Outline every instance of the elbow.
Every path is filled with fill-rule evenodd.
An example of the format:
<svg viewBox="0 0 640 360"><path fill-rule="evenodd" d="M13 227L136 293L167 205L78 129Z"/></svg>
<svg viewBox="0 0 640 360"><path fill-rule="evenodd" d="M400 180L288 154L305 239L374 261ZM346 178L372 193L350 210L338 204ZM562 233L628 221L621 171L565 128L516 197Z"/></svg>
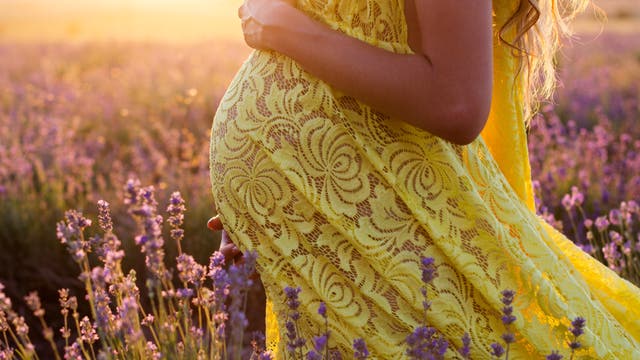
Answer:
<svg viewBox="0 0 640 360"><path fill-rule="evenodd" d="M486 124L489 115L490 107L490 98L489 101L484 101L479 104L471 104L467 103L459 106L453 107L449 113L443 119L448 125L448 131L444 139L458 145L467 145L477 139Z"/></svg>

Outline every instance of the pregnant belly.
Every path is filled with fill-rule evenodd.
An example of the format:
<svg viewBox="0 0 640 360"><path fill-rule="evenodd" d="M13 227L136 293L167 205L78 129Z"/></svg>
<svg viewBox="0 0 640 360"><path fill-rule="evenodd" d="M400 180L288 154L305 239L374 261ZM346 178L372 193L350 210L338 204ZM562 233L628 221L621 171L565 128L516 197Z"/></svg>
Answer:
<svg viewBox="0 0 640 360"><path fill-rule="evenodd" d="M229 172L229 167L247 166L256 152L255 147L259 147L268 153L273 153L282 148L298 142L300 137L300 126L305 120L326 112L328 108L335 107L333 90L325 83L315 78L305 71L295 62L289 58L274 52L262 51L254 51L242 66L228 88L221 101L215 116L211 134L210 162L213 191L217 198L224 190L225 174Z"/></svg>
<svg viewBox="0 0 640 360"><path fill-rule="evenodd" d="M369 188L363 185L368 180L359 178L364 157L369 158L366 162L380 173L403 169L380 165L398 158L395 154L420 154L419 163L428 159L433 160L446 153L450 145L428 133L403 122L393 120L348 96L340 93L305 71L294 61L277 53L257 51L244 63L222 99L215 117L211 135L211 179L216 205L224 220L224 213L221 204L228 198L235 197L236 206L246 206L247 202L257 206L252 212L261 214L273 210L268 201L259 200L273 191L281 194L270 194L277 198L287 192L286 187L294 186L315 202L326 202L327 208L336 208L336 215L353 212L340 204L366 196ZM253 199L240 199L238 178L251 183ZM349 190L349 199L332 196L332 187ZM229 217L239 209L229 209ZM230 225L232 219L225 219L225 225ZM263 185L274 181L272 185Z"/></svg>
<svg viewBox="0 0 640 360"><path fill-rule="evenodd" d="M282 141L295 141L300 124L309 118L335 116L337 108L336 97L341 96L327 84L302 69L295 61L278 53L266 51L254 51L242 66L228 88L220 103L214 119L211 136L211 152L212 166L222 154L221 152L240 151L250 139L261 142L268 147L282 146Z"/></svg>

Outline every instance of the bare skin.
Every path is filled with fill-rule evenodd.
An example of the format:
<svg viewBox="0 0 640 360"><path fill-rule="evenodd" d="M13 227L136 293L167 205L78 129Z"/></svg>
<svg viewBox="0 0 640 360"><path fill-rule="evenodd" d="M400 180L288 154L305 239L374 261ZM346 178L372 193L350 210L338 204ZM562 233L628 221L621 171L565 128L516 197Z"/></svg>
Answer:
<svg viewBox="0 0 640 360"><path fill-rule="evenodd" d="M246 43L253 48L274 50L292 58L306 70L340 90L397 119L405 121L453 143L465 145L476 139L486 122L490 108L493 78L492 47L492 5L490 0L468 0L448 1L432 0L406 1L407 17L410 32L409 40L415 54L408 55L392 53L333 30L311 18L287 2L268 0L246 0L239 10Z"/></svg>
<svg viewBox="0 0 640 360"><path fill-rule="evenodd" d="M215 232L222 231L224 236L221 236L221 240L219 250L225 257L225 264L238 263L242 262L242 253L237 247L237 246L230 241L224 232L224 229L219 215L216 215L208 220L207 227L211 230Z"/></svg>
<svg viewBox="0 0 640 360"><path fill-rule="evenodd" d="M414 53L409 55L391 53L333 30L309 17L294 7L290 1L278 0L246 0L238 10L246 43L253 48L273 50L288 56L297 62L306 70L340 90L395 118L405 121L455 144L465 145L476 139L486 122L490 108L493 81L492 40L492 0L464 0L452 1L430 0L405 0L405 14L408 30L408 42ZM238 261L243 254L232 242L222 242L219 249L229 261ZM217 216L209 220L208 227L215 231L222 230L222 225Z"/></svg>

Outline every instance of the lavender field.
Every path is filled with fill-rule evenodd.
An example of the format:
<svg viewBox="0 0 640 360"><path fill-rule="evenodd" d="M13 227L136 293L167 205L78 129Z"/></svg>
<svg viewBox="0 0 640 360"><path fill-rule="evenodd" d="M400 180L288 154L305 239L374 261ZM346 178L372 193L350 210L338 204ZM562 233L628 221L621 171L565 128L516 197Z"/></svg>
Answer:
<svg viewBox="0 0 640 360"><path fill-rule="evenodd" d="M98 199L110 201L114 225L126 256L122 263L122 269L137 269L139 286L144 286L145 258L133 241L140 230L124 201L127 179L138 178L142 184L153 185L160 208L164 209L173 191L179 190L187 205L182 227L185 232L181 250L194 255L194 260L205 265L219 241L205 226L207 219L215 213L209 182L208 166L209 132L215 108L233 74L249 52L236 42L205 42L190 44L171 44L131 42L47 43L20 43L0 42L0 284L0 292L13 299L15 311L26 316L28 323L37 324L37 319L29 314L29 307L19 300L36 288L47 313L56 318L59 288L68 288L81 298L85 285L78 281L77 265L57 239L56 226L68 209L78 209L94 221L98 216ZM635 32L583 37L585 44L568 48L559 58L561 84L554 104L545 104L529 130L530 154L539 213L591 254L628 279L640 285L640 125L640 39ZM165 243L167 266L175 269L179 250L174 241ZM100 231L95 227L86 229L87 239ZM60 320L52 320L53 328L60 328ZM163 237L172 238L167 227ZM86 305L79 310L89 313Z"/></svg>

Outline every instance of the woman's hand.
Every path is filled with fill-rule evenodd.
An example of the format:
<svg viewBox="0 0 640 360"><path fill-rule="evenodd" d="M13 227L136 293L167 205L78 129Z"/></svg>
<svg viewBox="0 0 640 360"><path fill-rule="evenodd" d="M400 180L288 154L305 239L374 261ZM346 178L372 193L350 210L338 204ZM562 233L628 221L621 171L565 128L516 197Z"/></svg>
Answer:
<svg viewBox="0 0 640 360"><path fill-rule="evenodd" d="M229 265L232 264L239 266L244 264L245 260L242 252L229 238L227 233L224 229L219 215L216 215L208 220L207 225L208 228L213 231L222 231L221 236L221 240L219 250L223 255L225 259L225 264ZM255 280L259 279L259 274L255 271L250 275L250 279Z"/></svg>
<svg viewBox="0 0 640 360"><path fill-rule="evenodd" d="M268 31L277 26L279 20L281 20L281 14L282 6L293 6L295 0L245 0L238 10L238 15L241 21L245 42L251 47L256 49L265 50L272 49L270 42L271 38Z"/></svg>
<svg viewBox="0 0 640 360"><path fill-rule="evenodd" d="M225 264L241 264L243 261L243 255L240 249L238 249L236 245L231 242L226 232L223 227L220 217L217 215L208 220L207 226L210 230L215 231L222 231L220 245L219 250L225 258Z"/></svg>

